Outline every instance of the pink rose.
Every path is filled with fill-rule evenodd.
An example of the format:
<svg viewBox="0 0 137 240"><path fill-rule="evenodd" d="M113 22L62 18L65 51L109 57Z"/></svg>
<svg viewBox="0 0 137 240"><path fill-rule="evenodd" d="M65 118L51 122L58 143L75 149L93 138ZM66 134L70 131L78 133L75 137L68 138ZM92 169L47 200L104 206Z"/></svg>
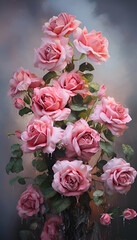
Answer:
<svg viewBox="0 0 137 240"><path fill-rule="evenodd" d="M75 122L75 124L69 123L69 124L65 130L64 132L64 136L62 140L62 142L66 148L66 154L69 158L77 156L87 162L90 158L92 156L99 150L99 146L100 136L97 131L89 127L88 123L83 119L78 120L80 121Z"/></svg>
<svg viewBox="0 0 137 240"><path fill-rule="evenodd" d="M111 221L110 215L106 213L107 214L103 214L100 219L100 223L103 225L109 225Z"/></svg>
<svg viewBox="0 0 137 240"><path fill-rule="evenodd" d="M35 49L34 62L34 66L43 70L54 71L60 71L64 69L66 67L67 63L71 61L73 54L73 50L68 44L68 38L62 37L60 38L43 38L42 40L42 44L40 47L40 48Z"/></svg>
<svg viewBox="0 0 137 240"><path fill-rule="evenodd" d="M64 36L64 35L72 33L81 23L80 21L76 20L75 21L75 16L71 15L67 13L62 13L57 16L53 16L49 21L50 22L46 22L43 27L43 32L46 34L54 37L59 36Z"/></svg>
<svg viewBox="0 0 137 240"><path fill-rule="evenodd" d="M21 139L21 131L20 130L16 130L15 132L15 136L19 139Z"/></svg>
<svg viewBox="0 0 137 240"><path fill-rule="evenodd" d="M56 146L56 143L60 141L62 139L63 131L61 128L53 127L53 121L46 115L39 119L37 119L33 118L28 124L28 125L25 131L21 134L21 138L24 142L21 148L22 148L23 152L27 153L28 152L32 152L42 148L44 153L51 153L55 150Z"/></svg>
<svg viewBox="0 0 137 240"><path fill-rule="evenodd" d="M52 215L54 216L47 216L46 221L44 225L44 226L41 236L41 240L60 240L62 239L59 231L59 227L62 223L62 219L61 217L57 215Z"/></svg>
<svg viewBox="0 0 137 240"><path fill-rule="evenodd" d="M27 190L22 193L17 205L17 207L18 213L21 218L25 218L29 216L33 216L33 215L38 213L40 210L40 208L44 201L43 196L39 189L34 189L31 184L27 188Z"/></svg>
<svg viewBox="0 0 137 240"><path fill-rule="evenodd" d="M104 183L105 183L106 189L107 187L110 193L116 192L115 191L120 193L121 194L125 194L130 190L131 186L134 182L135 178L137 174L136 170L130 166L131 165L124 160L125 159L119 158L112 158L103 168L104 174L101 175L101 178Z"/></svg>
<svg viewBox="0 0 137 240"><path fill-rule="evenodd" d="M90 60L96 63L106 62L110 56L109 57L108 50L108 40L104 37L102 36L101 32L97 32L94 30L92 30L89 34L87 31L86 27L84 27L83 30L79 28L78 27L74 33L74 44L77 50L82 53L85 53Z"/></svg>
<svg viewBox="0 0 137 240"><path fill-rule="evenodd" d="M123 215L125 219L130 220L136 217L137 215L136 211L132 209L127 208L127 209L124 210Z"/></svg>
<svg viewBox="0 0 137 240"><path fill-rule="evenodd" d="M106 89L105 84L101 85L101 86L98 92L98 96L101 100L103 97L106 97L106 93L105 95Z"/></svg>
<svg viewBox="0 0 137 240"><path fill-rule="evenodd" d="M96 106L96 107L93 114L91 115L91 119L96 122L102 123L106 123L106 124L108 128L112 133L114 135L118 136L123 134L124 130L125 130L129 127L126 126L126 123L130 122L132 120L128 113L128 108L124 108L120 103L116 103L114 99L115 98L108 97L106 98L102 98L101 100L101 104Z"/></svg>
<svg viewBox="0 0 137 240"><path fill-rule="evenodd" d="M79 160L70 161L66 160L63 161L58 161L54 164L52 168L54 172L54 178L52 184L52 188L53 186L54 190L66 196L78 196L89 190L91 179L91 173L92 168L88 165L83 164L83 162Z"/></svg>
<svg viewBox="0 0 137 240"><path fill-rule="evenodd" d="M64 72L57 80L53 81L53 84L56 84L56 81L60 86L60 87L65 89L69 91L68 92L70 96L74 96L78 94L85 94L88 90L88 88L85 83L83 79L82 80L82 76L79 73L71 72L70 73Z"/></svg>
<svg viewBox="0 0 137 240"><path fill-rule="evenodd" d="M25 90L25 92L28 88L32 88L39 87L42 81L42 79L37 77L36 75L32 73L28 70L26 70L21 67L22 68L20 68L15 72L14 72L9 84L10 86L10 90L8 91L8 95L11 95L13 97L19 93L20 92Z"/></svg>
<svg viewBox="0 0 137 240"><path fill-rule="evenodd" d="M21 109L25 107L25 102L20 98L15 98L14 101L14 105L17 109Z"/></svg>
<svg viewBox="0 0 137 240"><path fill-rule="evenodd" d="M34 90L34 94L32 97L33 104L32 105L32 110L34 111L35 115L40 116L46 115L50 116L53 120L57 121L66 120L71 111L69 108L65 108L66 105L69 99L69 94L63 89L59 87L45 87L40 89L39 88L35 88Z"/></svg>

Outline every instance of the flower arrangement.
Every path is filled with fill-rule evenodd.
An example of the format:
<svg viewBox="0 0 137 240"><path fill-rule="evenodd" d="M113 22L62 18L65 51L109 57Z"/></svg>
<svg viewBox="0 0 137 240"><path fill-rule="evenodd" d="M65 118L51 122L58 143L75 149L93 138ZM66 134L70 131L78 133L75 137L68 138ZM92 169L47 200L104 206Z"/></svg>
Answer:
<svg viewBox="0 0 137 240"><path fill-rule="evenodd" d="M14 133L8 135L15 135L21 142L21 144L15 144L11 146L12 157L6 167L7 174L12 173L18 174L24 170L22 156L28 153L33 153L32 168L37 170L37 175L33 180L28 177L17 176L10 180L11 185L17 182L24 185L31 181L21 195L18 201L17 206L18 215L23 219L28 219L27 225L27 229L20 231L20 239L26 239L57 240L61 239L70 240L86 239L88 233L95 234L92 230L95 226L92 217L92 211L96 205L99 209L102 205L102 211L100 215L100 224L108 226L114 217L122 217L129 220L137 216L135 210L129 208L121 210L117 207L108 207L107 202L109 197L116 193L126 194L130 189L136 177L137 173L135 169L131 167L129 161L135 153L130 145L122 144L123 153L125 159L117 156L113 149L113 143L116 137L122 135L127 128L127 123L131 121L128 109L123 107L120 103L115 101L114 98L106 96L106 88L104 84L101 86L93 80L93 73L94 68L92 64L98 64L105 62L109 59L108 46L108 40L101 33L94 30L88 33L86 28L79 28L81 22L75 19L75 17L67 13L62 13L57 16L52 17L49 21L44 24L43 29L44 36L40 47L35 49L34 62L35 67L45 71L43 78L38 77L33 73L21 67L13 75L10 81L10 89L8 93L14 100L14 105L19 111L21 117L27 114L32 116L25 130L22 131L18 130ZM74 56L74 47L81 54L77 60ZM75 63L85 59L77 68ZM70 36L73 32L73 44L70 40Z"/></svg>

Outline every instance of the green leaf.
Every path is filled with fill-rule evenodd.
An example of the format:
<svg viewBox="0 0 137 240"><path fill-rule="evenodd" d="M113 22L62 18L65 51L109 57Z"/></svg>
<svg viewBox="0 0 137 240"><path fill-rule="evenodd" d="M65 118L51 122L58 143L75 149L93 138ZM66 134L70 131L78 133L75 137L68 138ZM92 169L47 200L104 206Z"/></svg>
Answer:
<svg viewBox="0 0 137 240"><path fill-rule="evenodd" d="M10 185L13 185L17 180L18 182L18 183L23 185L26 184L25 178L19 177L21 176L16 176L16 177L11 179L10 181Z"/></svg>
<svg viewBox="0 0 137 240"><path fill-rule="evenodd" d="M76 119L75 115L71 112L66 120L64 120L64 123L67 124L67 122L75 123Z"/></svg>
<svg viewBox="0 0 137 240"><path fill-rule="evenodd" d="M91 95L90 95L86 96L86 98L84 99L84 103L87 104L91 103L91 102L93 99Z"/></svg>
<svg viewBox="0 0 137 240"><path fill-rule="evenodd" d="M47 181L48 176L44 173L42 174L37 176L34 180L34 184L39 185L40 185L45 181Z"/></svg>
<svg viewBox="0 0 137 240"><path fill-rule="evenodd" d="M122 148L123 152L125 155L126 160L129 161L131 160L134 154L134 150L133 149L130 145L122 144Z"/></svg>
<svg viewBox="0 0 137 240"><path fill-rule="evenodd" d="M11 151L14 156L18 157L22 157L23 153L23 151L21 149L19 144L13 144L11 147Z"/></svg>
<svg viewBox="0 0 137 240"><path fill-rule="evenodd" d="M81 112L78 116L80 117L78 118L81 118L86 119L87 115L85 112Z"/></svg>
<svg viewBox="0 0 137 240"><path fill-rule="evenodd" d="M18 173L22 171L23 170L22 159L22 158L11 157L10 160L11 161L7 164L6 169L7 174L9 174L10 170L12 173Z"/></svg>
<svg viewBox="0 0 137 240"><path fill-rule="evenodd" d="M52 206L57 213L60 213L70 206L71 204L70 198L65 198L61 199L61 198L57 200L56 198L53 202L52 200Z"/></svg>
<svg viewBox="0 0 137 240"><path fill-rule="evenodd" d="M107 153L108 157L114 157L115 155L114 150L113 152L113 148L111 144L107 142L100 141L99 146L100 144L101 149L105 151Z"/></svg>
<svg viewBox="0 0 137 240"><path fill-rule="evenodd" d="M21 240L35 240L35 236L34 235L31 231L27 230L22 230L19 232L19 236Z"/></svg>
<svg viewBox="0 0 137 240"><path fill-rule="evenodd" d="M20 177L18 180L18 183L23 185L26 184L25 178Z"/></svg>
<svg viewBox="0 0 137 240"><path fill-rule="evenodd" d="M85 62L83 63L79 66L79 70L82 72L86 71L84 70L93 71L94 69L94 67L89 63Z"/></svg>
<svg viewBox="0 0 137 240"><path fill-rule="evenodd" d="M92 82L94 75L90 73L87 73L85 74L82 75L89 81L87 82Z"/></svg>
<svg viewBox="0 0 137 240"><path fill-rule="evenodd" d="M122 209L121 211L120 207L117 207L113 206L115 207L110 207L107 212L109 213L107 214L111 214L111 217L114 218L120 217L122 214Z"/></svg>
<svg viewBox="0 0 137 240"><path fill-rule="evenodd" d="M75 67L74 63L72 62L70 63L68 63L66 67L66 71L69 72L71 72Z"/></svg>
<svg viewBox="0 0 137 240"><path fill-rule="evenodd" d="M50 71L52 72L49 72L43 76L43 80L44 80L46 84L49 84L51 79L57 77L57 75L55 71Z"/></svg>
<svg viewBox="0 0 137 240"><path fill-rule="evenodd" d="M6 171L8 175L11 170L14 164L14 159L15 158L11 157L9 162L6 166Z"/></svg>
<svg viewBox="0 0 137 240"><path fill-rule="evenodd" d="M22 116L31 112L32 113L33 112L30 108L26 107L22 108L24 109L19 110L19 115Z"/></svg>
<svg viewBox="0 0 137 240"><path fill-rule="evenodd" d="M42 172L46 170L47 169L47 165L45 160L43 159L34 159L32 162L33 167L34 167L40 172Z"/></svg>
<svg viewBox="0 0 137 240"><path fill-rule="evenodd" d="M106 138L110 141L114 142L115 138L115 136L111 133L112 132L108 129L104 131L104 134Z"/></svg>
<svg viewBox="0 0 137 240"><path fill-rule="evenodd" d="M97 165L97 169L98 167L101 171L103 168L103 166L108 162L105 160L99 160L101 161L97 162L96 167Z"/></svg>
<svg viewBox="0 0 137 240"><path fill-rule="evenodd" d="M44 199L46 200L55 196L57 193L52 187L50 187L46 189L44 193Z"/></svg>
<svg viewBox="0 0 137 240"><path fill-rule="evenodd" d="M77 95L73 97L73 102L80 104L83 104L83 97L79 94L77 94Z"/></svg>
<svg viewBox="0 0 137 240"><path fill-rule="evenodd" d="M86 106L82 106L78 104L71 104L71 106L70 106L72 111L80 111L87 110L89 108Z"/></svg>
<svg viewBox="0 0 137 240"><path fill-rule="evenodd" d="M98 91L100 87L98 83L92 82L90 83L89 84L89 89L91 93L97 92Z"/></svg>
<svg viewBox="0 0 137 240"><path fill-rule="evenodd" d="M30 104L30 98L27 94L24 98L24 102L28 104Z"/></svg>
<svg viewBox="0 0 137 240"><path fill-rule="evenodd" d="M101 190L97 190L93 192L93 199L94 203L98 206L102 204L104 200L103 194L105 193Z"/></svg>

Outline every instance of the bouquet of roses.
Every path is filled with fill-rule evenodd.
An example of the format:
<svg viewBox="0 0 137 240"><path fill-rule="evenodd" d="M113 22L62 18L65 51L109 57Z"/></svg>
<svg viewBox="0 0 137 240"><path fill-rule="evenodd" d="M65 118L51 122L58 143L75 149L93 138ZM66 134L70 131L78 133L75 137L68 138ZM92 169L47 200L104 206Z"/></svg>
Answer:
<svg viewBox="0 0 137 240"><path fill-rule="evenodd" d="M93 230L97 226L94 221L92 214L97 207L102 209L100 213L100 223L108 226L113 218L119 216L129 220L137 215L133 209L120 210L119 208L115 207L108 208L107 204L109 195L116 193L125 194L129 191L137 173L128 161L132 158L134 152L131 146L122 143L122 147L125 160L117 157L113 149L113 143L116 137L122 135L127 128L127 123L131 121L128 109L123 107L120 103L115 101L113 97L107 97L105 85L99 86L99 84L93 81L93 73L94 68L92 64L98 64L107 61L109 57L108 48L108 41L101 33L94 30L88 33L86 28L79 28L81 22L75 19L75 17L67 13L62 13L57 16L52 17L49 21L44 24L43 29L44 36L40 47L35 49L34 66L44 71L43 79L28 70L21 68L14 72L10 82L10 87L9 94L14 100L14 105L19 111L21 117L27 114L32 116L24 131L15 131L14 135L21 141L21 144L15 144L11 146L12 157L6 167L7 173L18 173L24 171L22 156L28 153L33 153L32 168L37 170L37 175L34 179L18 175L9 181L12 184L17 181L21 184L26 184L27 181L31 181L22 194L17 204L17 209L19 216L23 219L28 219L25 229L20 231L20 238L24 240L28 239L57 240L61 239L70 240L83 240L87 238L88 232L92 236L97 233ZM80 54L77 60L74 55L74 46ZM73 43L70 42L70 33L73 33Z"/></svg>

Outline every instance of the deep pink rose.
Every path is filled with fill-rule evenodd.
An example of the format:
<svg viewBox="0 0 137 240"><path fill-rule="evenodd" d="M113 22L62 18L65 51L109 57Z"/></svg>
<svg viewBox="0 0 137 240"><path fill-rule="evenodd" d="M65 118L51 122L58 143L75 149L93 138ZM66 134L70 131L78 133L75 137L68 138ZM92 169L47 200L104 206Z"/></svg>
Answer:
<svg viewBox="0 0 137 240"><path fill-rule="evenodd" d="M124 130L125 130L129 127L126 126L126 123L130 122L132 120L128 113L128 108L124 108L120 103L116 103L114 99L114 98L109 97L105 98L105 97L101 99L101 104L97 105L95 109L93 114L91 115L91 119L96 122L102 123L106 123L108 128L112 133L114 135L118 136L123 134Z"/></svg>
<svg viewBox="0 0 137 240"><path fill-rule="evenodd" d="M89 34L87 31L86 27L84 27L83 30L79 28L78 27L74 33L74 44L77 50L82 53L85 53L90 60L96 63L106 62L110 56L109 57L108 50L108 40L104 37L102 36L101 32L97 32L94 30L92 30Z"/></svg>
<svg viewBox="0 0 137 240"><path fill-rule="evenodd" d="M75 16L71 15L67 13L62 13L57 16L53 16L49 21L50 22L46 22L43 27L43 32L46 34L54 37L59 36L64 36L64 35L72 33L81 23L80 21L76 20L75 21Z"/></svg>
<svg viewBox="0 0 137 240"><path fill-rule="evenodd" d="M69 158L77 156L81 159L85 161L88 161L92 155L93 156L99 149L99 146L100 136L97 131L89 127L88 123L83 119L79 119L75 124L69 123L68 125L64 132L64 136L62 140L62 142L66 148L66 154Z"/></svg>
<svg viewBox="0 0 137 240"><path fill-rule="evenodd" d="M16 130L15 132L15 136L19 139L21 139L21 131L20 130Z"/></svg>
<svg viewBox="0 0 137 240"><path fill-rule="evenodd" d="M33 215L38 213L40 211L40 207L41 207L44 201L43 196L39 189L34 189L31 184L27 188L27 190L22 193L18 202L17 207L18 213L21 218L25 218L29 216L33 216Z"/></svg>
<svg viewBox="0 0 137 240"><path fill-rule="evenodd" d="M41 236L41 240L60 240L62 239L59 231L59 227L62 223L62 219L61 217L57 215L52 215L54 216L47 216L46 221L44 225L44 226Z"/></svg>
<svg viewBox="0 0 137 240"><path fill-rule="evenodd" d="M19 92L29 89L27 88L32 88L39 87L42 81L42 78L38 78L35 74L32 73L28 70L26 70L21 67L22 68L20 68L15 72L14 72L9 84L10 86L10 90L8 91L8 95L11 95L13 97L19 93Z"/></svg>
<svg viewBox="0 0 137 240"><path fill-rule="evenodd" d="M54 83L52 84L56 85L56 81L60 86L60 87L65 89L69 91L68 92L70 96L74 96L78 94L82 94L82 95L86 93L88 90L88 86L87 88L86 84L82 78L83 77L79 74L81 73L77 73L73 71L69 73L65 72L56 80L52 82Z"/></svg>
<svg viewBox="0 0 137 240"><path fill-rule="evenodd" d="M22 148L23 152L27 153L28 152L32 152L42 148L44 153L51 153L55 150L56 146L56 143L60 141L62 139L63 131L62 129L57 127L53 127L53 121L46 115L39 119L37 119L33 118L28 124L28 125L25 131L21 134L21 138L24 142L21 148Z"/></svg>
<svg viewBox="0 0 137 240"><path fill-rule="evenodd" d="M105 84L101 85L101 86L98 92L98 96L101 100L103 97L106 97L106 93L105 95L106 89Z"/></svg>
<svg viewBox="0 0 137 240"><path fill-rule="evenodd" d="M136 217L137 216L137 212L135 210L127 208L127 209L124 210L123 215L125 219L130 220Z"/></svg>
<svg viewBox="0 0 137 240"><path fill-rule="evenodd" d="M14 105L17 109L21 109L25 107L25 102L20 98L15 98L14 101Z"/></svg>
<svg viewBox="0 0 137 240"><path fill-rule="evenodd" d="M118 192L121 194L125 194L130 190L131 186L134 182L137 174L136 170L130 166L131 165L124 160L125 159L119 158L114 158L109 161L108 162L103 168L104 173L101 176L102 181L105 183L105 186L108 190L110 194L116 191L117 192Z"/></svg>
<svg viewBox="0 0 137 240"><path fill-rule="evenodd" d="M109 225L111 221L110 215L106 213L107 214L103 214L100 219L100 223L103 225Z"/></svg>
<svg viewBox="0 0 137 240"><path fill-rule="evenodd" d="M78 196L89 190L91 179L91 173L92 168L88 165L83 164L83 162L79 160L70 161L66 160L61 160L63 161L58 161L53 165L54 177L52 184L52 186L54 189L56 191L66 196Z"/></svg>
<svg viewBox="0 0 137 240"><path fill-rule="evenodd" d="M59 38L48 38L48 37L42 39L42 44L40 47L40 48L35 49L34 62L34 66L43 70L54 71L60 71L64 69L66 67L67 63L71 61L73 54L73 49L68 44L68 38L63 37Z"/></svg>
<svg viewBox="0 0 137 240"><path fill-rule="evenodd" d="M35 115L40 116L46 115L50 116L53 120L59 121L67 119L67 118L71 111L69 108L65 108L66 105L69 99L69 94L63 89L59 87L46 87L39 89L40 88L35 88L34 90L34 94L32 98L33 103L32 108L33 112L34 110Z"/></svg>

